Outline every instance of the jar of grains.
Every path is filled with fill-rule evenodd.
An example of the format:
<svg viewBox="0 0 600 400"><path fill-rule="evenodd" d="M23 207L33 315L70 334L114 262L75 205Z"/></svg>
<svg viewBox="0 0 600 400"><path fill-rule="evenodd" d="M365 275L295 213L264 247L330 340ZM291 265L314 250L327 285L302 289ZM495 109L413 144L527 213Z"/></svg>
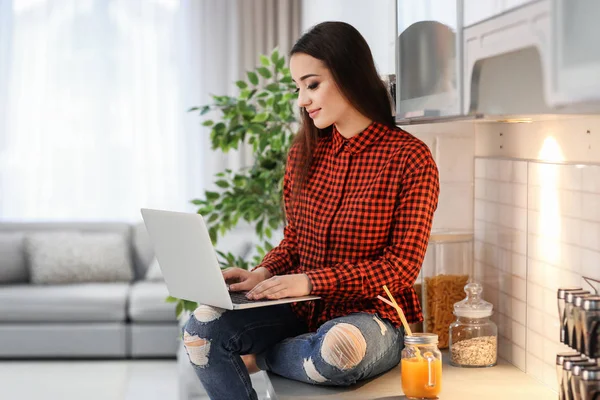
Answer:
<svg viewBox="0 0 600 400"><path fill-rule="evenodd" d="M449 332L450 364L455 366L464 367L490 367L497 364L498 330L496 324L489 319L493 312L493 305L481 298L482 286L477 283L469 283L464 287L467 297L463 300L454 304L454 313L456 320L450 325Z"/></svg>

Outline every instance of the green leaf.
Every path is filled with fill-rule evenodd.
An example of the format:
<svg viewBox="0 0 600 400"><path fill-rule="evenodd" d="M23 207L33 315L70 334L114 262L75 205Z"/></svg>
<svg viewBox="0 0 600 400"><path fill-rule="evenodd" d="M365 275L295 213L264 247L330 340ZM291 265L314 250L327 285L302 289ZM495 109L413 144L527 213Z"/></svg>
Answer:
<svg viewBox="0 0 600 400"><path fill-rule="evenodd" d="M279 151L280 150L282 146L282 142L280 137L274 137L271 142L271 146L275 151Z"/></svg>
<svg viewBox="0 0 600 400"><path fill-rule="evenodd" d="M251 122L262 122L266 121L269 117L269 114L267 113L260 113L262 114L257 114L252 120Z"/></svg>
<svg viewBox="0 0 600 400"><path fill-rule="evenodd" d="M219 187L224 188L228 188L230 183L224 180L219 180L214 183Z"/></svg>
<svg viewBox="0 0 600 400"><path fill-rule="evenodd" d="M179 301L176 306L176 311L175 309L176 317L178 318L180 317L183 311L183 305L184 307L183 301Z"/></svg>
<svg viewBox="0 0 600 400"><path fill-rule="evenodd" d="M279 84L275 83L271 83L266 86L266 88L267 90L273 92L278 92L280 91L280 87Z"/></svg>
<svg viewBox="0 0 600 400"><path fill-rule="evenodd" d="M284 58L280 58L275 64L276 68L278 71L282 71L285 65L285 60Z"/></svg>
<svg viewBox="0 0 600 400"><path fill-rule="evenodd" d="M208 127L213 125L214 123L215 122L211 120L207 120L202 123L203 126L207 126Z"/></svg>
<svg viewBox="0 0 600 400"><path fill-rule="evenodd" d="M271 66L271 64L270 59L263 55L260 55L260 61L263 66L267 67Z"/></svg>
<svg viewBox="0 0 600 400"><path fill-rule="evenodd" d="M237 87L241 89L246 89L248 86L246 82L240 80L236 82Z"/></svg>
<svg viewBox="0 0 600 400"><path fill-rule="evenodd" d="M184 306L184 309L187 311L193 312L197 307L198 309L198 305L196 302L184 300L183 302Z"/></svg>
<svg viewBox="0 0 600 400"><path fill-rule="evenodd" d="M187 112L191 112L194 111L199 110L199 107L192 107L188 109Z"/></svg>
<svg viewBox="0 0 600 400"><path fill-rule="evenodd" d="M261 67L257 68L258 73L263 77L267 79L269 79L272 77L272 73L266 68L264 67Z"/></svg>
<svg viewBox="0 0 600 400"><path fill-rule="evenodd" d="M209 235L211 240L213 244L216 244L217 242L217 234L218 228L216 227L213 227L209 228Z"/></svg>
<svg viewBox="0 0 600 400"><path fill-rule="evenodd" d="M242 187L246 182L246 178L242 176L235 176L233 182L234 180L234 185L237 187Z"/></svg>
<svg viewBox="0 0 600 400"><path fill-rule="evenodd" d="M213 201L217 200L220 196L219 193L208 191L206 191L205 194L207 201Z"/></svg>
<svg viewBox="0 0 600 400"><path fill-rule="evenodd" d="M170 303L175 303L179 300L177 298L170 296L168 296L165 300L165 302Z"/></svg>
<svg viewBox="0 0 600 400"><path fill-rule="evenodd" d="M273 63L277 63L279 58L279 52L277 48L271 53L271 60Z"/></svg>
<svg viewBox="0 0 600 400"><path fill-rule="evenodd" d="M255 228L257 235L262 236L262 232L264 223L264 220L261 219L257 224Z"/></svg>
<svg viewBox="0 0 600 400"><path fill-rule="evenodd" d="M201 111L200 114L202 116L204 115L210 111L210 106L204 106Z"/></svg>
<svg viewBox="0 0 600 400"><path fill-rule="evenodd" d="M257 74L253 72L247 72L247 76L249 80L253 85L257 85L259 81L258 78Z"/></svg>
<svg viewBox="0 0 600 400"><path fill-rule="evenodd" d="M240 97L244 99L248 99L250 95L251 91L247 89L243 89L240 93ZM238 106L239 108L239 104L238 102Z"/></svg>

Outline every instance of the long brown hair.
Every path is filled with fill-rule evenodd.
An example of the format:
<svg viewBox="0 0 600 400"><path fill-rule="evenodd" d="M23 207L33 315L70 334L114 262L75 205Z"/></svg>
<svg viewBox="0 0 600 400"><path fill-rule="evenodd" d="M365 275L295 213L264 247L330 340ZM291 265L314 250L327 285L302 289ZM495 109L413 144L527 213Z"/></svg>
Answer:
<svg viewBox="0 0 600 400"><path fill-rule="evenodd" d="M290 56L299 53L306 54L322 61L330 71L337 86L342 94L355 109L370 119L390 127L395 127L395 122L391 112L391 107L386 87L378 75L369 46L361 34L352 26L343 22L323 22L313 27L298 40L290 51ZM307 179L313 159L314 148L319 138L331 134L332 126L322 129L316 127L305 109L301 108L301 125L299 131L294 140L297 155L292 198L292 202L295 203Z"/></svg>

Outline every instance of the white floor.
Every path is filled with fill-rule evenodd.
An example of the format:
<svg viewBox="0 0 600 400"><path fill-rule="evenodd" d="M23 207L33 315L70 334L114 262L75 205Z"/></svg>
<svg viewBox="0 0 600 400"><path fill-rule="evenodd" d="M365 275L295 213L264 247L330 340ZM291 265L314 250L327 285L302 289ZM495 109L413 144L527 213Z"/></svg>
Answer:
<svg viewBox="0 0 600 400"><path fill-rule="evenodd" d="M137 399L150 400L174 400L178 399L177 368L175 360L119 360L115 361L0 361L0 399L7 400L131 400Z"/></svg>

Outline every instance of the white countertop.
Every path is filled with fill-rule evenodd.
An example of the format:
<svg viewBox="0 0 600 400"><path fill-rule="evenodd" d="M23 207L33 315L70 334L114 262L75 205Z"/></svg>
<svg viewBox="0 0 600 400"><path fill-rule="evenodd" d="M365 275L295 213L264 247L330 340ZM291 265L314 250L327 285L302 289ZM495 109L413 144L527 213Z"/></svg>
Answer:
<svg viewBox="0 0 600 400"><path fill-rule="evenodd" d="M500 360L497 366L489 368L461 368L450 366L447 361L447 354L444 354L444 360L442 376L442 390L439 396L440 400L508 400L534 399L539 400L557 400L557 393L504 360ZM310 385L282 378L273 374L269 374L270 385L269 392L272 400L319 400L323 399L356 400L395 400L406 399L402 391L399 365L387 373L375 379L360 383L349 388L335 388Z"/></svg>

